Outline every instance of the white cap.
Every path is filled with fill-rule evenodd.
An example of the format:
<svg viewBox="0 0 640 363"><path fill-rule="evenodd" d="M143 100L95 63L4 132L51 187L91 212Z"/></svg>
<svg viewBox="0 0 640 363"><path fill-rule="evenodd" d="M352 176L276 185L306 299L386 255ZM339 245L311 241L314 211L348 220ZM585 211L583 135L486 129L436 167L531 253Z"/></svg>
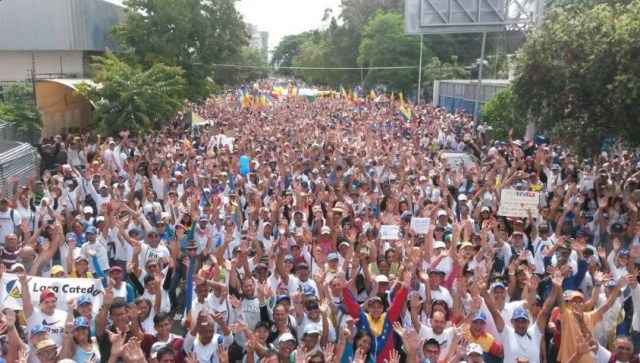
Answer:
<svg viewBox="0 0 640 363"><path fill-rule="evenodd" d="M85 206L83 209L83 213L86 213L93 214L93 208L90 206Z"/></svg>
<svg viewBox="0 0 640 363"><path fill-rule="evenodd" d="M442 241L436 241L434 244L434 249L441 248L446 248L446 244Z"/></svg>
<svg viewBox="0 0 640 363"><path fill-rule="evenodd" d="M437 213L437 217L443 216L447 216L447 212L443 210L439 210Z"/></svg>
<svg viewBox="0 0 640 363"><path fill-rule="evenodd" d="M463 201L467 201L467 196L465 194L461 193L460 195L459 193L458 200L460 201L465 200Z"/></svg>
<svg viewBox="0 0 640 363"><path fill-rule="evenodd" d="M378 283L388 283L389 281L388 277L384 275L377 275L374 280Z"/></svg>
<svg viewBox="0 0 640 363"><path fill-rule="evenodd" d="M15 272L17 268L22 268L22 270L26 271L26 270L23 264L19 263L14 263L9 271L11 272Z"/></svg>
<svg viewBox="0 0 640 363"><path fill-rule="evenodd" d="M481 212L490 211L489 207L485 206L484 205L481 209Z"/></svg>
<svg viewBox="0 0 640 363"><path fill-rule="evenodd" d="M150 350L150 357L153 359L157 359L157 354L160 350L166 346L167 346L167 344L160 342L155 342L152 346Z"/></svg>
<svg viewBox="0 0 640 363"><path fill-rule="evenodd" d="M425 181L428 179L423 175L422 175L419 177L419 181Z"/></svg>
<svg viewBox="0 0 640 363"><path fill-rule="evenodd" d="M483 351L480 345L476 343L471 343L467 346L466 353L467 355L474 354L476 354L483 355Z"/></svg>
<svg viewBox="0 0 640 363"><path fill-rule="evenodd" d="M326 234L330 234L331 231L329 227L327 226L323 226L321 229L321 233L322 235Z"/></svg>
<svg viewBox="0 0 640 363"><path fill-rule="evenodd" d="M285 333L280 336L279 342L296 341L296 340L292 334L290 333Z"/></svg>
<svg viewBox="0 0 640 363"><path fill-rule="evenodd" d="M104 222L105 221L105 217L103 216L99 216L96 218L96 222L102 222L100 221Z"/></svg>

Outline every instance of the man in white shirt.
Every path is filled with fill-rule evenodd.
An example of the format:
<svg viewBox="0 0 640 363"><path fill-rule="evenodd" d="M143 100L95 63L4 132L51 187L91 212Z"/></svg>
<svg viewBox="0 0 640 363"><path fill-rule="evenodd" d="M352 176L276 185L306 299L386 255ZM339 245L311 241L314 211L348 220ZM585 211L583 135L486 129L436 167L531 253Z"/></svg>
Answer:
<svg viewBox="0 0 640 363"><path fill-rule="evenodd" d="M493 300L486 290L486 282L483 280L478 282L478 286L489 310L495 322L497 330L501 337L504 348L504 362L514 362L518 359L526 359L532 363L540 361L540 343L552 308L556 300L557 295L561 293L562 276L558 272L552 280L554 288L552 292L545 302L535 321L535 325L530 325L530 316L524 308L518 308L514 310L511 320L512 327L506 325L502 315Z"/></svg>
<svg viewBox="0 0 640 363"><path fill-rule="evenodd" d="M221 345L228 348L233 342L233 335L226 324L221 314L215 312L214 318L202 311L185 338L183 347L184 353L194 352L198 358L199 363L219 363L218 347ZM222 334L215 334L215 321L220 327Z"/></svg>
<svg viewBox="0 0 640 363"><path fill-rule="evenodd" d="M27 324L28 331L31 331L36 325L41 324L48 333L49 337L61 347L64 337L65 323L67 315L65 312L56 309L57 303L57 295L52 289L46 289L41 292L39 300L41 304L39 308L34 307L30 295L28 283L28 276L25 274L18 274L18 279L21 286L20 290L22 299L23 309Z"/></svg>

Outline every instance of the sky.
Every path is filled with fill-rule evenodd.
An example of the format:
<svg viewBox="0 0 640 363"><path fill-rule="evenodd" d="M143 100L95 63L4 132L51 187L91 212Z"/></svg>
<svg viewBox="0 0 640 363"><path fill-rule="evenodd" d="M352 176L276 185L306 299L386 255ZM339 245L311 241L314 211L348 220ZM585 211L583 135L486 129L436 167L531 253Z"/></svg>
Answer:
<svg viewBox="0 0 640 363"><path fill-rule="evenodd" d="M245 22L256 25L260 31L267 31L269 34L269 49L274 49L282 38L287 35L295 34L309 30L323 27L322 17L326 8L331 8L336 17L339 13L339 8L340 0L241 0L236 3L237 10L243 15Z"/></svg>

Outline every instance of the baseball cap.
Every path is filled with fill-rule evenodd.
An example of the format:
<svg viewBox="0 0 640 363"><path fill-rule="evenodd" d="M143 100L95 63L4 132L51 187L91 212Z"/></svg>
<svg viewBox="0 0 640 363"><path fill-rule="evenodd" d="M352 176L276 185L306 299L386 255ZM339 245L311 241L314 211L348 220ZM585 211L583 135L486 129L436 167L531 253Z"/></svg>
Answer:
<svg viewBox="0 0 640 363"><path fill-rule="evenodd" d="M389 283L389 280L387 276L383 275L378 275L375 277L375 281L378 283Z"/></svg>
<svg viewBox="0 0 640 363"><path fill-rule="evenodd" d="M506 287L503 282L499 281L495 281L497 282L493 282L490 286L490 289L488 290L492 291L497 288L501 288L506 289Z"/></svg>
<svg viewBox="0 0 640 363"><path fill-rule="evenodd" d="M57 298L57 295L53 290L49 289L44 289L40 294L39 301L41 302L47 298L48 297L52 296L56 298Z"/></svg>
<svg viewBox="0 0 640 363"><path fill-rule="evenodd" d="M110 270L109 268L109 273L114 272L118 272L116 271L122 272L122 271L121 267L117 266L111 266Z"/></svg>
<svg viewBox="0 0 640 363"><path fill-rule="evenodd" d="M527 320L530 320L530 318L528 314L524 308L519 308L515 309L512 316L512 320L523 318Z"/></svg>
<svg viewBox="0 0 640 363"><path fill-rule="evenodd" d="M483 355L484 353L480 345L476 343L471 343L467 346L466 353L468 355L476 354L480 355Z"/></svg>
<svg viewBox="0 0 640 363"><path fill-rule="evenodd" d="M275 303L277 304L284 300L288 300L290 302L291 300L289 295L278 295L276 298Z"/></svg>
<svg viewBox="0 0 640 363"><path fill-rule="evenodd" d="M463 242L460 246L460 250L461 250L465 248L472 248L475 246L472 243L468 242Z"/></svg>
<svg viewBox="0 0 640 363"><path fill-rule="evenodd" d="M285 261L292 262L294 261L294 259L292 255L286 255L284 259Z"/></svg>
<svg viewBox="0 0 640 363"><path fill-rule="evenodd" d="M32 337L38 334L42 333L46 333L48 332L44 326L45 325L40 324L36 324L31 330L31 332L30 336Z"/></svg>
<svg viewBox="0 0 640 363"><path fill-rule="evenodd" d="M39 354L45 351L53 349L57 349L57 344L51 339L46 339L42 341L40 341L37 345L37 350L36 354Z"/></svg>
<svg viewBox="0 0 640 363"><path fill-rule="evenodd" d="M320 334L321 332L320 328L315 324L307 324L304 329L303 334L303 335L314 334Z"/></svg>
<svg viewBox="0 0 640 363"><path fill-rule="evenodd" d="M60 265L55 265L51 268L50 273L51 271L51 275L55 275L56 274L62 272L64 273L64 268Z"/></svg>
<svg viewBox="0 0 640 363"><path fill-rule="evenodd" d="M328 255L328 260L330 261L335 260L339 260L339 254L335 252L333 252Z"/></svg>
<svg viewBox="0 0 640 363"><path fill-rule="evenodd" d="M627 248L623 248L619 250L618 255L621 256L629 256L630 254L630 250Z"/></svg>
<svg viewBox="0 0 640 363"><path fill-rule="evenodd" d="M73 323L73 330L75 331L76 329L83 328L89 328L89 323L86 317L79 317L75 319Z"/></svg>
<svg viewBox="0 0 640 363"><path fill-rule="evenodd" d="M490 211L489 207L485 206L484 206L481 208L481 212L490 212Z"/></svg>
<svg viewBox="0 0 640 363"><path fill-rule="evenodd" d="M84 260L84 261L88 262L89 260L88 258L82 255L79 255L79 256L75 258L75 262L77 263Z"/></svg>
<svg viewBox="0 0 640 363"><path fill-rule="evenodd" d="M76 233L72 232L68 232L70 233L67 233L66 237L66 241L73 240L77 240L77 236Z"/></svg>
<svg viewBox="0 0 640 363"><path fill-rule="evenodd" d="M326 226L323 226L321 229L321 235L330 234L330 231L331 233L330 227Z"/></svg>
<svg viewBox="0 0 640 363"><path fill-rule="evenodd" d="M446 248L446 244L442 241L436 241L434 244L434 249L442 248Z"/></svg>
<svg viewBox="0 0 640 363"><path fill-rule="evenodd" d="M439 210L437 213L437 217L446 216L447 216L447 212L443 210Z"/></svg>
<svg viewBox="0 0 640 363"><path fill-rule="evenodd" d="M307 296L311 295L315 295L316 293L316 289L311 286L305 286L303 290L303 295Z"/></svg>
<svg viewBox="0 0 640 363"><path fill-rule="evenodd" d="M580 299L584 300L584 296L581 292L577 291L572 291L569 293L568 300L570 301L576 298L580 298Z"/></svg>
<svg viewBox="0 0 640 363"><path fill-rule="evenodd" d="M471 320L474 321L479 320L486 321L487 318L485 313L482 311L477 311L473 316Z"/></svg>
<svg viewBox="0 0 640 363"><path fill-rule="evenodd" d="M86 233L97 234L97 230L96 227L92 226L89 226L88 228L87 226Z"/></svg>
<svg viewBox="0 0 640 363"><path fill-rule="evenodd" d="M93 302L90 296L85 294L86 295L80 295L82 296L78 297L77 304L79 306L83 305L88 303L88 304L92 305L93 303Z"/></svg>
<svg viewBox="0 0 640 363"><path fill-rule="evenodd" d="M295 342L296 340L292 334L290 333L285 333L280 336L279 342L284 342L293 341Z"/></svg>
<svg viewBox="0 0 640 363"><path fill-rule="evenodd" d="M158 358L157 357L158 352L166 346L167 346L167 344L160 342L156 342L151 346L150 353L150 358L154 359Z"/></svg>
<svg viewBox="0 0 640 363"><path fill-rule="evenodd" d="M26 270L23 264L19 263L14 263L11 267L10 272L16 272L17 269L22 269L23 271L27 271Z"/></svg>
<svg viewBox="0 0 640 363"><path fill-rule="evenodd" d="M90 206L85 206L83 209L83 213L93 214L93 208Z"/></svg>
<svg viewBox="0 0 640 363"><path fill-rule="evenodd" d="M615 287L617 284L616 280L611 279L611 280L606 281L604 284L605 287L610 288Z"/></svg>
<svg viewBox="0 0 640 363"><path fill-rule="evenodd" d="M623 232L623 228L622 224L619 223L615 223L611 225L610 229L612 232L616 232L620 233Z"/></svg>

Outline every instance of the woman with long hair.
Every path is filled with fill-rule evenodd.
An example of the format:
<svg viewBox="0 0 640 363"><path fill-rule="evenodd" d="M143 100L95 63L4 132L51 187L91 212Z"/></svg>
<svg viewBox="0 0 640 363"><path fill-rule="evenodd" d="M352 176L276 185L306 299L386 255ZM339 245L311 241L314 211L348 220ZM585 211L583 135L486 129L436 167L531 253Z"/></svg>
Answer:
<svg viewBox="0 0 640 363"><path fill-rule="evenodd" d="M65 329L65 336L59 357L59 359L71 359L76 362L87 362L90 358L95 357L97 362L101 360L101 355L97 343L92 340L89 329L89 322L87 318L83 317L78 317L71 323L67 323Z"/></svg>

